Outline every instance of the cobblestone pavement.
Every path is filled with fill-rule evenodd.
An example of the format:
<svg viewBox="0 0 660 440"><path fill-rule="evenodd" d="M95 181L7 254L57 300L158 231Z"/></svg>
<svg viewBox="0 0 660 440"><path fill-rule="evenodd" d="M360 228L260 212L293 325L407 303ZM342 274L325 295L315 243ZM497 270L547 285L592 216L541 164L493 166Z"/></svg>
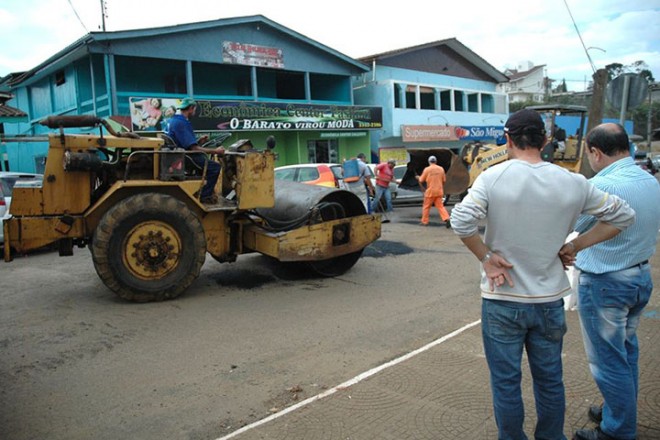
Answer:
<svg viewBox="0 0 660 440"><path fill-rule="evenodd" d="M241 440L267 439L324 440L352 439L405 440L497 439L497 432L492 411L487 369L480 336L481 326L477 324L444 341L401 362L384 369L354 384L339 388L325 397L314 399L308 404L303 403L280 416L276 415L258 426L246 427L226 437ZM638 333L641 348L638 429L638 440L660 439L660 318L658 311L660 304L660 258L656 255L652 261L655 287L651 300L644 313ZM564 377L567 401L565 432L569 440L576 429L593 426L585 413L589 405L601 403L601 398L588 370L576 311L567 311L568 332L564 342ZM523 391L526 408L525 430L532 439L535 420L534 400L529 371L525 363L523 379Z"/></svg>

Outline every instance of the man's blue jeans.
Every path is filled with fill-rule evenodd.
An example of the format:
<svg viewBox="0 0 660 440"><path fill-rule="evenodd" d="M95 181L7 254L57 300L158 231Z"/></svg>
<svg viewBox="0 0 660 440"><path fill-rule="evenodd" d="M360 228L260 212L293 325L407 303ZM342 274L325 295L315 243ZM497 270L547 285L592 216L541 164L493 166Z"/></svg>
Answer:
<svg viewBox="0 0 660 440"><path fill-rule="evenodd" d="M562 300L539 304L530 304L484 299L482 303L482 334L485 353L490 372L491 387L499 440L527 440L523 430L524 408L521 390L521 364L523 349L526 350L532 377L537 416L537 423L534 436L535 440L566 440L563 433L565 404L565 398L561 355L566 325Z"/></svg>
<svg viewBox="0 0 660 440"><path fill-rule="evenodd" d="M375 195L371 207L371 212L376 212L382 196L384 193L386 205L384 208L386 212L390 212L393 210L392 203L392 199L391 192L389 187L383 187L379 185L375 185Z"/></svg>
<svg viewBox="0 0 660 440"><path fill-rule="evenodd" d="M638 392L638 364L639 350L636 332L642 312L649 300L653 287L649 264L620 271L598 275L582 272L579 279L578 307L585 349L591 373L604 399L603 418L600 427L605 434L618 439L625 440L636 438L637 398Z"/></svg>
<svg viewBox="0 0 660 440"><path fill-rule="evenodd" d="M202 169L206 166L207 167L206 174L206 182L203 187L200 196L201 200L214 195L214 188L218 180L221 169L221 165L217 162L209 159L203 154L195 154L191 155L194 162Z"/></svg>

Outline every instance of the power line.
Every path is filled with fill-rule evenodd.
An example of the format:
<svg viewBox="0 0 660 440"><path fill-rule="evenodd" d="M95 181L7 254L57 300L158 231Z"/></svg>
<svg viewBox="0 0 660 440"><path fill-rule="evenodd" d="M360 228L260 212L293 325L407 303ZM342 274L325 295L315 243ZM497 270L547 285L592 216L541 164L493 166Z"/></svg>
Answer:
<svg viewBox="0 0 660 440"><path fill-rule="evenodd" d="M67 0L71 7L75 15L80 23L87 33L89 33L89 30L88 30L78 14L76 10L71 1L72 0Z"/></svg>
<svg viewBox="0 0 660 440"><path fill-rule="evenodd" d="M585 45L579 30L568 5L567 0L564 0L564 2L570 17L574 25L577 34L579 38L584 50L587 57L594 73L596 73L596 69L594 64Z"/></svg>

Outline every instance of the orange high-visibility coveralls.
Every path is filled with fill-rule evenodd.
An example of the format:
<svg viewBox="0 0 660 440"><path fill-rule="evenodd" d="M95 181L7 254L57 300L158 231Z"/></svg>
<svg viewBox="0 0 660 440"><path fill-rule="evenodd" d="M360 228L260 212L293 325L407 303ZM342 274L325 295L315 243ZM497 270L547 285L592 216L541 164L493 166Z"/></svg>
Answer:
<svg viewBox="0 0 660 440"><path fill-rule="evenodd" d="M431 163L424 170L419 179L419 183L427 183L427 188L424 195L421 223L425 225L429 223L429 215L431 206L435 206L438 210L443 221L448 222L450 217L444 206L443 201L444 191L443 187L446 180L446 175L444 169L435 163Z"/></svg>

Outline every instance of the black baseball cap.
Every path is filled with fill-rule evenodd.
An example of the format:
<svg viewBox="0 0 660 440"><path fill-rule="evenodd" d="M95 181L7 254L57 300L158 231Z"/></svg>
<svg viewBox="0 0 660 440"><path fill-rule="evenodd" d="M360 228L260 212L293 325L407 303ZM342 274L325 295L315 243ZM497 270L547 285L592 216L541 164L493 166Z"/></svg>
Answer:
<svg viewBox="0 0 660 440"><path fill-rule="evenodd" d="M511 115L505 124L504 132L510 134L536 133L541 134L545 134L545 125L539 113L533 110L527 109L522 109Z"/></svg>

